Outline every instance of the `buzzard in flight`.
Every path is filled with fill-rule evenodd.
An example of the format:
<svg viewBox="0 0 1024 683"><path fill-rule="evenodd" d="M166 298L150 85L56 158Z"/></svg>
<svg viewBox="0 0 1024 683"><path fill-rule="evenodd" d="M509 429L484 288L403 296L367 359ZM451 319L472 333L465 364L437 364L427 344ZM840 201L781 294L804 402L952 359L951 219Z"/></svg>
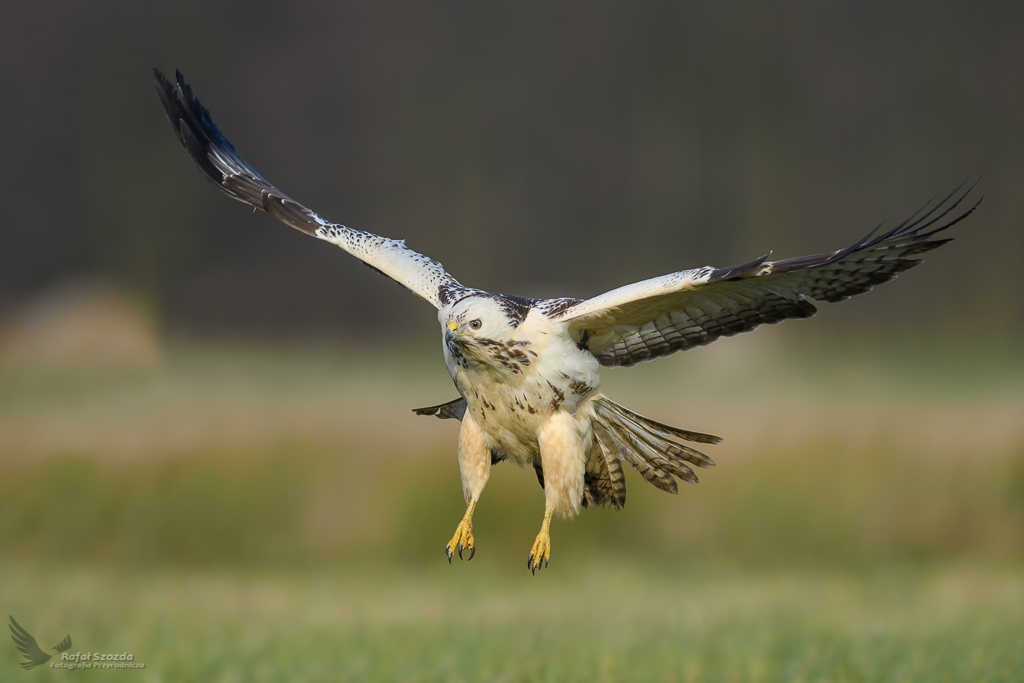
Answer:
<svg viewBox="0 0 1024 683"><path fill-rule="evenodd" d="M958 209L973 187L960 187L937 202L933 200L908 219L885 232L874 231L852 245L832 252L776 261L764 256L733 267L685 270L628 285L586 300L568 298L536 299L483 291L462 285L436 261L408 248L403 242L329 222L278 190L238 154L178 72L175 84L154 69L157 90L172 127L202 173L228 196L264 211L297 230L336 245L411 290L438 310L445 362L460 397L445 404L416 410L416 414L461 419L458 458L467 510L445 550L450 562L453 553L475 555L472 517L493 465L504 460L535 468L546 497L543 523L529 554L528 566L533 572L549 563L551 516L573 517L583 507L610 505L620 509L625 503L624 460L656 487L674 494L678 480L697 482L693 468L713 467L714 461L687 443L717 444L719 437L672 427L640 415L600 394L600 366L629 366L790 318L807 318L817 313L813 301L838 302L862 293L921 263L917 256L950 241L935 236L970 215L981 199Z"/></svg>

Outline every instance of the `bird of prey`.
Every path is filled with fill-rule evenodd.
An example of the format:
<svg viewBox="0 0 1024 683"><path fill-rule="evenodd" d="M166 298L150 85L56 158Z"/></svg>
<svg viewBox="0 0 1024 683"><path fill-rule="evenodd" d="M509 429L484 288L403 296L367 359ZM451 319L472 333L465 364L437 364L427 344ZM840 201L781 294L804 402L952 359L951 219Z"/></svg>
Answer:
<svg viewBox="0 0 1024 683"><path fill-rule="evenodd" d="M336 245L413 292L437 308L445 362L460 398L415 413L461 420L457 456L467 509L445 549L450 563L453 553L474 555L473 514L494 464L506 460L535 469L546 498L542 526L529 553L528 568L533 572L549 564L551 516L572 517L583 507L610 505L618 509L625 504L624 460L652 485L675 494L678 481L697 482L693 468L713 467L713 460L687 443L718 444L719 437L665 425L623 407L600 392L600 366L629 366L790 318L807 318L817 313L813 301L838 302L865 292L922 262L916 257L949 241L935 236L970 215L980 201L959 208L973 187L961 186L937 202L933 199L907 220L881 233L879 227L850 246L831 252L776 261L765 256L728 268L700 267L630 284L586 300L571 298L534 299L464 287L436 261L408 248L405 243L331 222L281 192L245 161L221 132L179 72L175 84L154 68L157 91L175 133L205 177L228 196L266 212L294 229Z"/></svg>
<svg viewBox="0 0 1024 683"><path fill-rule="evenodd" d="M45 652L38 646L36 639L23 628L13 617L9 615L10 622L9 627L14 641L18 649L27 660L20 663L22 669L29 670L50 660L52 655ZM66 635L64 639L51 649L55 654L71 649L72 643L70 635Z"/></svg>

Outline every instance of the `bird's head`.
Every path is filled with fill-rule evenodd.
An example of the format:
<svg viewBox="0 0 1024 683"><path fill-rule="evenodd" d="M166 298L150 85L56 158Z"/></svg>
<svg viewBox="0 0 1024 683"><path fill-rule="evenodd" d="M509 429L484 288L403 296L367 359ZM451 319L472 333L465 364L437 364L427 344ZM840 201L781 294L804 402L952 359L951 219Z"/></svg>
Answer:
<svg viewBox="0 0 1024 683"><path fill-rule="evenodd" d="M497 299L490 296L470 296L454 304L441 319L446 345L456 344L466 349L470 349L490 341L508 339L514 333L516 326L515 322Z"/></svg>

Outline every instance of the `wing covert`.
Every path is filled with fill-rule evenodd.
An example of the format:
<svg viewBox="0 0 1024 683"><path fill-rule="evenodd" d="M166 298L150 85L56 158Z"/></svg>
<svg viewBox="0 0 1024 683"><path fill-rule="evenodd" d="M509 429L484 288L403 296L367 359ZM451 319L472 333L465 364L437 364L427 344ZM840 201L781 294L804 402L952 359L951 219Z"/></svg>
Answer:
<svg viewBox="0 0 1024 683"><path fill-rule="evenodd" d="M733 335L787 319L812 317L817 311L811 300L838 302L868 290L923 262L913 257L939 247L952 239L934 239L935 235L968 217L981 202L981 198L960 213L954 213L973 188L961 185L939 202L932 200L904 222L877 236L877 228L855 244L837 251L770 262L766 256L729 268L706 267L674 273L618 288L565 309L555 318L567 324L570 333L606 366L627 366L713 342L720 337Z"/></svg>
<svg viewBox="0 0 1024 683"><path fill-rule="evenodd" d="M178 137L204 175L228 196L271 214L284 223L306 234L335 244L373 268L393 279L438 308L458 297L465 288L442 268L440 263L406 247L403 240L394 240L326 221L311 210L287 196L267 181L239 154L214 123L208 111L194 95L180 73L176 73L176 84L172 84L158 69L153 69L154 77L163 108Z"/></svg>

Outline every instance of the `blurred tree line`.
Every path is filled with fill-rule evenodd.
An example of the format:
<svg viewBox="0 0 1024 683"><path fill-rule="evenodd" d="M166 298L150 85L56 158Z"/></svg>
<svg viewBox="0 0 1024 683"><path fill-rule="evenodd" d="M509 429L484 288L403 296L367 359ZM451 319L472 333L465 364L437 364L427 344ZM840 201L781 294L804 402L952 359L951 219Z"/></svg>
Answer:
<svg viewBox="0 0 1024 683"><path fill-rule="evenodd" d="M1016 3L756 2L533 3L175 2L45 0L10 4L0 25L0 66L5 94L0 113L0 304L10 306L66 278L99 274L144 292L171 331L285 337L333 334L362 338L408 331L433 339L430 308L327 245L304 237L221 196L201 180L170 131L154 93L148 68L181 69L239 151L281 189L333 220L407 241L471 285L522 294L587 296L633 280L704 264L727 265L773 250L777 258L833 249L859 238L881 219L900 220L931 196L979 174L986 200L977 217L957 228L958 241L884 293L844 307L840 329L867 335L923 333L970 339L978 328L998 337L1017 337L1024 319L1024 272L1016 263L1024 247L1024 7Z"/></svg>

